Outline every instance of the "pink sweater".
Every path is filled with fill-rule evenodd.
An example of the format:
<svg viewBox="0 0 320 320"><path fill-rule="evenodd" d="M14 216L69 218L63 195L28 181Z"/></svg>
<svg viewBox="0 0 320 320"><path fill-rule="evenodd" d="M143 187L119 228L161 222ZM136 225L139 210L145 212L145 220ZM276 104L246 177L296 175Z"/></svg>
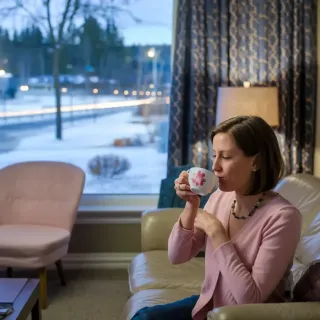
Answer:
<svg viewBox="0 0 320 320"><path fill-rule="evenodd" d="M197 229L189 230L182 228L179 221L174 225L169 239L168 252L171 263L176 264L187 262L196 255L205 247L205 278L203 282L199 298L192 312L193 320L205 319L206 313L214 307L220 307L226 305L257 303L277 301L276 297L282 295L284 290L283 283L287 271L291 266L295 251L300 238L302 219L300 212L285 199L278 195L259 209L255 213L231 240L214 250L211 242L202 231ZM218 218L227 230L230 208L234 197L234 192L226 193L218 190L209 199L204 209Z"/></svg>

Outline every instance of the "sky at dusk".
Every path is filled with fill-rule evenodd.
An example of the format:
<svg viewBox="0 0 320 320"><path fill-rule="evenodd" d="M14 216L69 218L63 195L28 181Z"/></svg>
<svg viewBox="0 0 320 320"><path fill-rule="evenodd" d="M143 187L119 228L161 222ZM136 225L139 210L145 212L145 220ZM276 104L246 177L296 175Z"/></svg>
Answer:
<svg viewBox="0 0 320 320"><path fill-rule="evenodd" d="M173 4L174 0L131 0L128 5L122 7L133 16L141 21L140 23L135 22L130 16L130 15L123 12L118 14L116 18L117 24L124 39L125 44L128 45L137 44L144 45L155 44L153 45L172 44L173 12ZM18 29L30 22L30 19L25 16L17 15L1 21L1 26L13 30L14 27ZM52 13L59 8L58 2L64 3L66 0L53 0L54 6L52 9ZM32 12L35 16L40 11L35 9L37 5L34 5ZM0 8L3 3L8 4L10 0L4 2L0 0ZM34 4L37 2L37 0L30 0ZM64 7L60 4L60 8Z"/></svg>
<svg viewBox="0 0 320 320"><path fill-rule="evenodd" d="M126 17L125 21L119 23L123 25L123 33L126 44L140 43L143 44L172 44L173 12L173 0L137 0L136 2L129 6L132 13L143 21L140 25L130 21L131 19Z"/></svg>

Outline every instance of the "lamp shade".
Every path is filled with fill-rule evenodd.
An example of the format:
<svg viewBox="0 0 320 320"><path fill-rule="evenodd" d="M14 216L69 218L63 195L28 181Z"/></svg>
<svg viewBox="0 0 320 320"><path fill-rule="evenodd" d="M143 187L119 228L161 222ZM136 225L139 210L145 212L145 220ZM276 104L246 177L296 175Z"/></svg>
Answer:
<svg viewBox="0 0 320 320"><path fill-rule="evenodd" d="M232 117L244 115L252 115L259 116L265 120L271 127L277 127L279 124L278 87L251 87L247 88L241 87L220 87L218 90L217 104L216 121L216 125Z"/></svg>

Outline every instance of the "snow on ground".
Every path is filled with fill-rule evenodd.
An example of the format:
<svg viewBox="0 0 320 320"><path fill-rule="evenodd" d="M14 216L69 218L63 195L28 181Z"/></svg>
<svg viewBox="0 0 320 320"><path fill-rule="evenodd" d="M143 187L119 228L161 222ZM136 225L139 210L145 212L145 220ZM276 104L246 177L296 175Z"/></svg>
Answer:
<svg viewBox="0 0 320 320"><path fill-rule="evenodd" d="M148 133L145 125L138 123L132 123L133 117L132 112L126 111L119 113L101 117L95 120L91 119L79 121L64 126L63 137L62 141L56 140L54 136L55 131L55 127L49 127L42 129L35 135L22 137L19 144L16 149L6 153L2 153L0 159L0 167L17 162L37 160L51 160L68 162L76 165L82 168L86 173L86 181L84 193L141 194L158 193L161 179L165 178L166 172L167 154L158 152L156 144L147 144L138 147L115 147L111 145L114 139L121 138L133 137L139 134L146 142L148 139ZM88 172L88 163L90 159L97 155L111 154L127 157L131 164L131 169L123 174L111 179L99 179Z"/></svg>

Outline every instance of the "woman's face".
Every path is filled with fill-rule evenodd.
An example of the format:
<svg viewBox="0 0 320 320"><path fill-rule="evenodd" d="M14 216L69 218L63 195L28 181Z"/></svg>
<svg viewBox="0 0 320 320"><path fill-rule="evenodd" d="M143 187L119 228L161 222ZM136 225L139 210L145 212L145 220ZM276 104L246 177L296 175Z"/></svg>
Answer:
<svg viewBox="0 0 320 320"><path fill-rule="evenodd" d="M213 139L213 153L214 157L212 170L219 179L219 189L226 192L235 191L244 195L249 190L252 179L253 172L256 168L255 163L255 156L251 157L245 156L242 150L238 148L232 135L227 133L217 133Z"/></svg>

